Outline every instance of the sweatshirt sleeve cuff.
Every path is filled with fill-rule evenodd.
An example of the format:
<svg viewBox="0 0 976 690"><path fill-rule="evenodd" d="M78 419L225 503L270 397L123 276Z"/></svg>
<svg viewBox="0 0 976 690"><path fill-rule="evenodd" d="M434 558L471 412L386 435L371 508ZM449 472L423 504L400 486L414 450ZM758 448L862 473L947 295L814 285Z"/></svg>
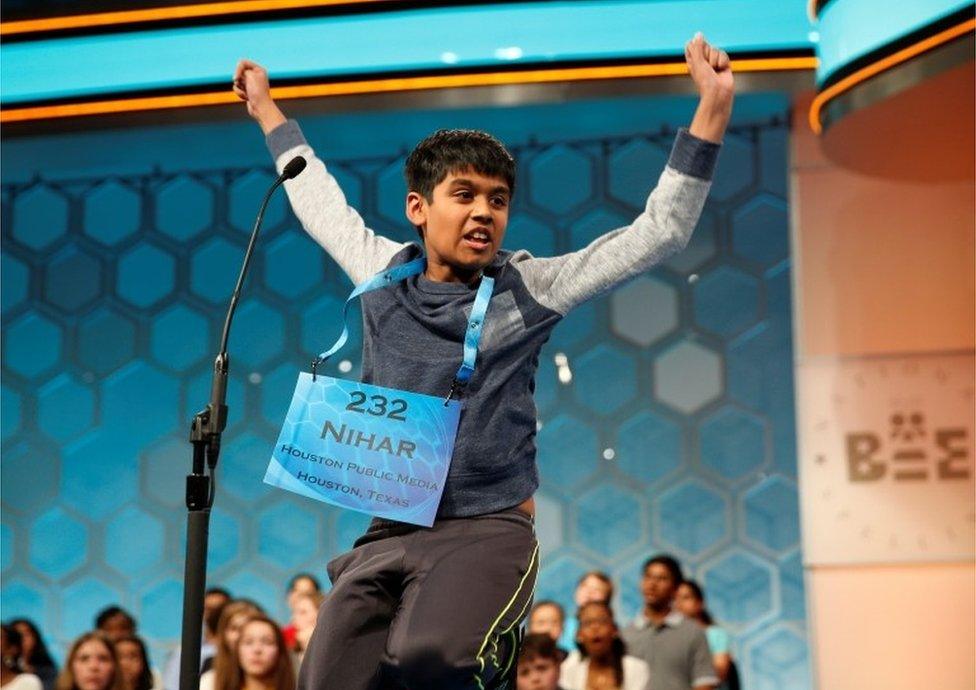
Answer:
<svg viewBox="0 0 976 690"><path fill-rule="evenodd" d="M307 143L296 120L289 119L271 131L266 137L266 144L274 160L277 160L280 155L298 145L303 145Z"/></svg>
<svg viewBox="0 0 976 690"><path fill-rule="evenodd" d="M713 175L721 145L695 137L685 128L681 128L678 132L668 163L673 168L682 173L705 180L711 180Z"/></svg>

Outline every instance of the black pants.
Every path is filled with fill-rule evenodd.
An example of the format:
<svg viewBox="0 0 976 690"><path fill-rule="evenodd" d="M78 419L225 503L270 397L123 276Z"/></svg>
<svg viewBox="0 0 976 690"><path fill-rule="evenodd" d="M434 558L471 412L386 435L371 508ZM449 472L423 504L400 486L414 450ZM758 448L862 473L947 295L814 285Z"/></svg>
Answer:
<svg viewBox="0 0 976 690"><path fill-rule="evenodd" d="M413 690L486 688L515 666L519 636L518 627L531 605L538 568L538 547L531 518L515 508L483 516L438 520L430 529L376 520L350 551L329 562L328 571L333 587L322 607L300 671L298 690L385 690L392 687Z"/></svg>

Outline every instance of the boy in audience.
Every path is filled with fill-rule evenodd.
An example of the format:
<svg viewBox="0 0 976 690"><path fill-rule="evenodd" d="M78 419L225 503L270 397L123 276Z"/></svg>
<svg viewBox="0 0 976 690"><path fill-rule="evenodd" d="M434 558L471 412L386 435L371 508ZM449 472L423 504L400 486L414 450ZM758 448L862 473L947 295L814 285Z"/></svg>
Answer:
<svg viewBox="0 0 976 690"><path fill-rule="evenodd" d="M95 628L103 633L113 642L124 637L135 635L137 631L137 625L133 616L119 606L112 605L99 612L95 619Z"/></svg>
<svg viewBox="0 0 976 690"><path fill-rule="evenodd" d="M672 556L662 554L646 560L640 587L646 605L634 621L621 632L628 653L646 662L649 666L654 690L714 690L719 682L714 667L704 631L701 627L674 608L674 598L683 577L680 565Z"/></svg>
<svg viewBox="0 0 976 690"><path fill-rule="evenodd" d="M521 648L517 668L517 690L560 690L558 683L560 668L559 651L553 638L545 633L530 633L524 638Z"/></svg>

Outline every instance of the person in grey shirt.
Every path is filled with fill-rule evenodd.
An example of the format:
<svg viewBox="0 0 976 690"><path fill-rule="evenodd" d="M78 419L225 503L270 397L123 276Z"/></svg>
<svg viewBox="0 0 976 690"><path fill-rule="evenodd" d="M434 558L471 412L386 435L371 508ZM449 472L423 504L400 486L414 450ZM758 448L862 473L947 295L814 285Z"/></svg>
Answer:
<svg viewBox="0 0 976 690"><path fill-rule="evenodd" d="M645 661L650 666L651 690L714 690L719 682L712 661L706 637L702 627L673 608L674 596L683 579L680 566L676 559L667 555L659 555L647 560L643 567L641 590L645 603L643 610L621 633L629 654Z"/></svg>
<svg viewBox="0 0 976 690"><path fill-rule="evenodd" d="M335 558L327 568L333 587L322 609L299 675L299 690L376 690L381 687L482 689L509 679L518 649L519 625L531 605L539 561L533 520L539 477L535 459L537 418L533 395L540 351L555 326L571 309L636 277L686 245L704 205L723 136L731 114L734 82L727 53L709 45L699 33L686 47L686 63L701 97L689 128L678 132L671 156L640 214L628 225L611 231L576 251L553 257L535 257L525 250L502 250L515 183L515 160L499 141L483 131L441 129L420 142L407 158L405 213L423 245L397 242L374 232L348 203L337 182L304 137L297 122L287 119L273 99L266 69L243 59L235 71L233 88L262 130L278 171L297 155L309 163L300 176L284 183L293 209L303 226L356 285L380 273L390 285L363 294L362 383L439 397L457 394L465 401L434 525L428 528L376 517L352 550ZM469 331L480 334L476 369L462 386L456 372ZM484 322L468 318L483 287L494 287Z"/></svg>

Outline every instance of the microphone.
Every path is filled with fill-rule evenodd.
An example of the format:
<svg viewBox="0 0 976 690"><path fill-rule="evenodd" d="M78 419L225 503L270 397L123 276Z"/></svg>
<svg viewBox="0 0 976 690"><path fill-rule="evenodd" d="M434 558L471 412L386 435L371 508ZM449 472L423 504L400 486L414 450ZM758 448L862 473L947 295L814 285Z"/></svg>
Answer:
<svg viewBox="0 0 976 690"><path fill-rule="evenodd" d="M288 162L281 173L280 178L284 180L289 180L294 178L304 170L307 164L306 160L300 156L296 156Z"/></svg>
<svg viewBox="0 0 976 690"><path fill-rule="evenodd" d="M282 172L268 190L260 207L252 233L250 237L239 276L231 298L222 333L218 354L214 364L214 376L211 391L211 402L208 407L211 411L209 429L212 433L211 454L208 458L212 468L216 463L219 446L219 434L225 429L227 410L225 403L229 358L227 352L227 344L232 321L248 269L257 237L268 203L276 189L287 179L293 179L305 169L307 162L305 158L297 155L287 163Z"/></svg>

